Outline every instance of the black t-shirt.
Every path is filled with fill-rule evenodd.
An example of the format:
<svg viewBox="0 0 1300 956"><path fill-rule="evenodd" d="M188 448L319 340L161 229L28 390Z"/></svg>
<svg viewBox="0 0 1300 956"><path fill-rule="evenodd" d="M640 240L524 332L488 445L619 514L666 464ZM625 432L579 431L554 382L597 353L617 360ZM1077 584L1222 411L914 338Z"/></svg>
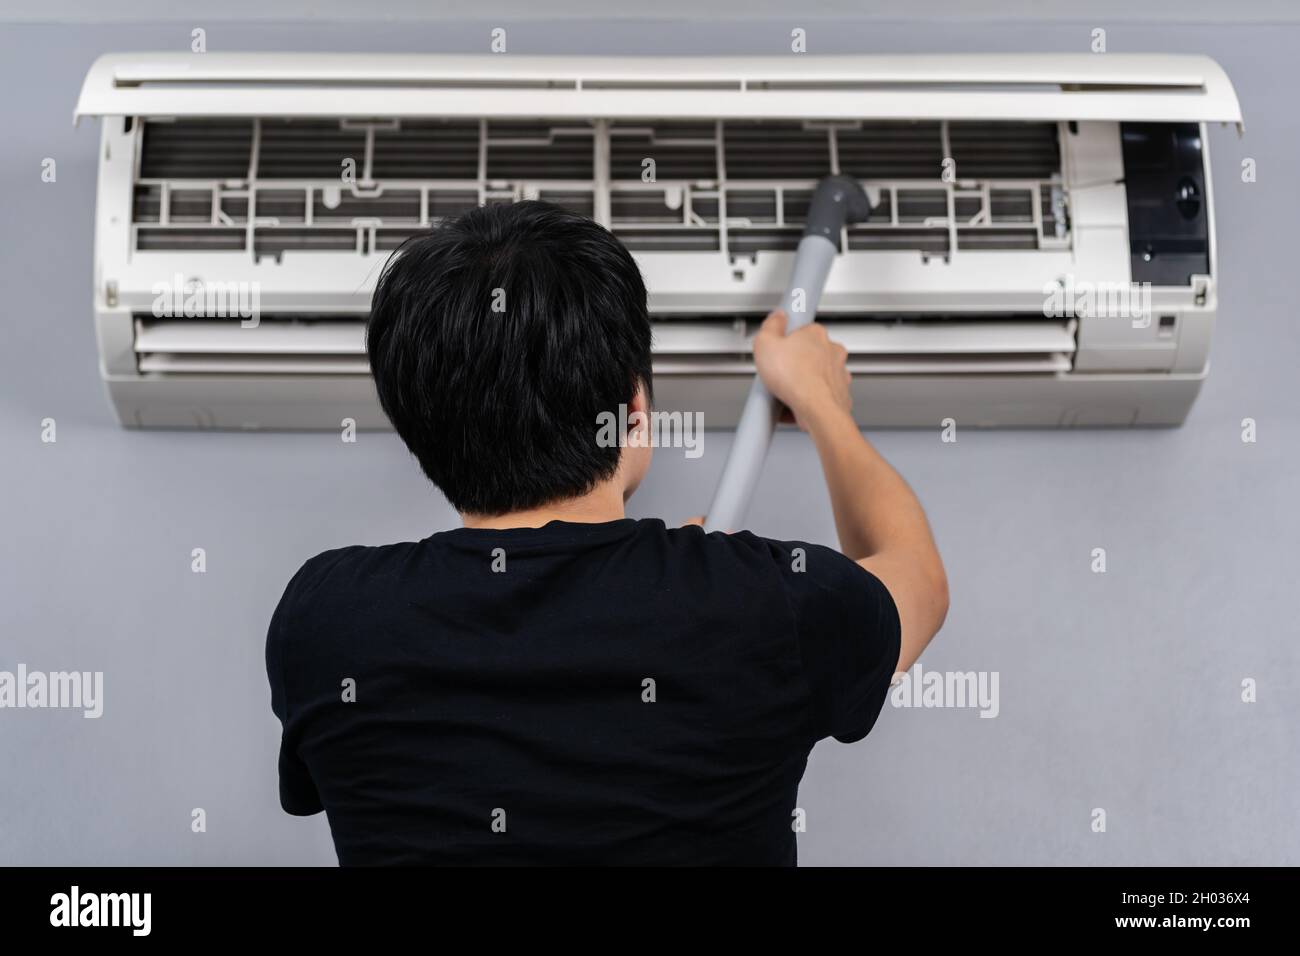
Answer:
<svg viewBox="0 0 1300 956"><path fill-rule="evenodd" d="M309 560L290 582L270 624L266 653L273 709L284 725L279 762L281 804L292 815L326 811L341 864L794 864L796 791L810 750L820 738L856 742L870 732L885 699L899 652L899 622L893 600L879 579L831 548L663 525L660 520L620 520L594 524L553 522L536 529L455 529L413 543L332 550Z"/></svg>

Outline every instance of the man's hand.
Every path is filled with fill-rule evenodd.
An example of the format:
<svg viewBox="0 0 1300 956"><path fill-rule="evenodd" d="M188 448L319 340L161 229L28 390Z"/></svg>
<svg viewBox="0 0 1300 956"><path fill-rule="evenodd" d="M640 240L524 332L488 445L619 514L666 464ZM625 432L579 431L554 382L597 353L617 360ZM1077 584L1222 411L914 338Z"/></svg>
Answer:
<svg viewBox="0 0 1300 956"><path fill-rule="evenodd" d="M847 351L843 346L830 340L824 326L815 322L786 335L787 316L779 309L767 316L753 342L754 359L759 376L769 391L793 413L795 421L806 430L814 414L828 407L851 412L851 376L846 367Z"/></svg>

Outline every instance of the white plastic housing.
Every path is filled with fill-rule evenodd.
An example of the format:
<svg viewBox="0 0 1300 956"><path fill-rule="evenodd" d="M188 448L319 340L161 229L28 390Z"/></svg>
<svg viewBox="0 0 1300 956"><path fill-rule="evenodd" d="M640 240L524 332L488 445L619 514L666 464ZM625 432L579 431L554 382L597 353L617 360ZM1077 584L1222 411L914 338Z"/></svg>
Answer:
<svg viewBox="0 0 1300 956"><path fill-rule="evenodd" d="M1242 121L1235 94L1222 70L1206 57L1118 55L669 58L246 54L102 56L86 77L76 114L103 117L96 219L94 304L104 377L122 423L133 426L335 428L343 417L384 428L366 367L362 326L376 276L396 243L468 205L541 197L572 205L627 242L644 274L655 321L656 398L663 407L703 412L708 427L733 425L753 370L747 338L785 289L803 198L824 172L857 174L876 205L871 223L846 230L820 306L822 319L848 350L863 425L935 425L946 417L971 425L1179 424L1205 376L1215 309L1213 206L1205 168L1211 268L1186 285L1150 288L1145 323L1123 317L1048 313L1049 290L1128 287L1130 242L1120 122L1199 123ZM168 314L170 305L194 288L257 291L258 322Z"/></svg>

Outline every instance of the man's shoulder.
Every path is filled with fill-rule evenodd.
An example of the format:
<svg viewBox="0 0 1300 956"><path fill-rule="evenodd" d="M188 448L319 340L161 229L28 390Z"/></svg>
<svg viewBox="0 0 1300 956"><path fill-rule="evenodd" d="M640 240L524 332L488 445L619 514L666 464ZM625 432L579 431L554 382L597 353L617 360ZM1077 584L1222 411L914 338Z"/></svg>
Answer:
<svg viewBox="0 0 1300 956"><path fill-rule="evenodd" d="M748 531L707 533L698 526L665 529L668 555L686 573L704 580L729 582L733 586L749 588L752 597L758 589L773 596L782 594L795 598L805 594L810 598L837 592L858 590L871 585L871 575L855 562L834 548L802 540L785 540L761 536Z"/></svg>
<svg viewBox="0 0 1300 956"><path fill-rule="evenodd" d="M666 529L668 538L675 548L696 551L714 559L734 561L759 567L775 562L782 564L793 561L797 564L815 556L820 563L832 563L838 567L851 561L835 549L801 540L784 540L765 537L746 530L731 532L705 532L701 527L695 525Z"/></svg>
<svg viewBox="0 0 1300 956"><path fill-rule="evenodd" d="M328 606L330 597L355 596L359 589L373 586L389 577L383 572L410 556L419 545L417 541L377 546L355 545L329 549L306 560L291 578L285 588L277 614L288 617L308 607L319 610Z"/></svg>
<svg viewBox="0 0 1300 956"><path fill-rule="evenodd" d="M399 559L417 547L418 543L405 542L378 546L362 545L353 545L326 550L306 560L295 576L301 586L308 587L317 586L333 577L355 575Z"/></svg>

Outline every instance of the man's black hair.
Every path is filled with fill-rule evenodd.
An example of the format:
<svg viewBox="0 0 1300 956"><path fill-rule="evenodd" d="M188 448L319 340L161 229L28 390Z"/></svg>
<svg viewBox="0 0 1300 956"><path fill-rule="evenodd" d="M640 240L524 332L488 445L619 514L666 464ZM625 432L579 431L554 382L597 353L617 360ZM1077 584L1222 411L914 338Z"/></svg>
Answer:
<svg viewBox="0 0 1300 956"><path fill-rule="evenodd" d="M367 349L382 408L427 475L459 512L492 515L541 506L585 493L616 471L621 448L598 445L599 414L630 403L639 385L651 389L651 329L643 280L633 258L615 237L593 221L547 202L526 201L476 208L404 243L386 264L378 282L367 327Z"/></svg>

